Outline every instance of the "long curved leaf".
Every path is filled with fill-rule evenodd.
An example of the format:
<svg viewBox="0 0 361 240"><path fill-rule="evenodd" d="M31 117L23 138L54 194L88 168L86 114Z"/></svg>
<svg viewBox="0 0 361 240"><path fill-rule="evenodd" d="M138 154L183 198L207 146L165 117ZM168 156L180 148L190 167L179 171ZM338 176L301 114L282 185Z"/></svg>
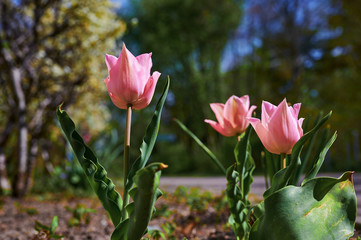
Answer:
<svg viewBox="0 0 361 240"><path fill-rule="evenodd" d="M241 139L237 144L234 150L234 153L237 165L237 171L239 175L239 185L241 190L242 200L245 201L247 200L250 189L253 182L253 177L252 175L255 168L255 164L251 152L250 136L252 132L252 126L250 126L246 129L245 133Z"/></svg>
<svg viewBox="0 0 361 240"><path fill-rule="evenodd" d="M324 161L326 155L329 149L332 145L336 139L337 135L337 132L334 133L334 134L324 147L319 155L319 158L313 164L312 168L306 175L303 181L303 183L315 177L319 171Z"/></svg>
<svg viewBox="0 0 361 240"><path fill-rule="evenodd" d="M177 119L174 119L176 123L180 126L182 130L188 134L201 148L211 159L226 176L226 170L224 167L217 158L207 146L202 143L200 139L185 126L182 122Z"/></svg>
<svg viewBox="0 0 361 240"><path fill-rule="evenodd" d="M250 240L287 240L291 239L296 240L304 240L308 239L327 240L331 239L340 240L348 239L353 234L356 217L356 197L354 188L352 182L352 172L347 172L339 178L315 178L308 181L301 187L292 186L288 186L274 193L264 200L264 215L253 224L251 231Z"/></svg>
<svg viewBox="0 0 361 240"><path fill-rule="evenodd" d="M155 111L150 123L147 128L143 141L140 148L141 153L140 155L133 164L129 172L127 177L127 181L125 187L125 191L129 191L134 183L133 178L138 170L144 167L147 163L152 151L156 141L158 134L160 123L162 110L168 93L170 82L170 78L168 77L167 81L162 94L156 106Z"/></svg>
<svg viewBox="0 0 361 240"><path fill-rule="evenodd" d="M109 214L115 227L119 224L121 217L122 200L119 194L115 189L113 182L107 177L107 173L103 167L99 162L97 158L92 151L84 142L84 141L80 135L75 129L75 125L74 123L65 111L61 110L61 106L59 106L57 110L57 117L60 123L62 129L67 140L70 144L72 148L94 191L97 195L102 204L105 209Z"/></svg>

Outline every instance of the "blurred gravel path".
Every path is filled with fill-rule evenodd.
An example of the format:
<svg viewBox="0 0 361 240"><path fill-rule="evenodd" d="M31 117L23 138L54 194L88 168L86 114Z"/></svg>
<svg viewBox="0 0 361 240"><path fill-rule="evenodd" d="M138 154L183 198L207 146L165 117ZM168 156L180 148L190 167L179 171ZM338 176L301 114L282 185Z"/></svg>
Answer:
<svg viewBox="0 0 361 240"><path fill-rule="evenodd" d="M164 190L169 192L173 192L178 186L195 187L200 187L201 189L209 191L215 194L221 194L226 187L226 179L223 177L161 177L160 184L160 188ZM355 189L357 196L357 217L356 222L361 224L361 173L354 173L354 183ZM254 176L254 181L251 189L251 193L256 194L260 198L262 198L263 193L265 190L265 182L263 176ZM328 174L324 173L317 176L329 176L337 178L341 176L343 173L334 173Z"/></svg>

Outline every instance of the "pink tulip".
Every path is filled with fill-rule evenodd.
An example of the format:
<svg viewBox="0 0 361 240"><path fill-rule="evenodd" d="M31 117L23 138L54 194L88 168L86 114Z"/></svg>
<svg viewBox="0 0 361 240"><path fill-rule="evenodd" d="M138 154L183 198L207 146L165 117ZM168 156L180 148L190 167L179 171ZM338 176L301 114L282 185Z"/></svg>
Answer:
<svg viewBox="0 0 361 240"><path fill-rule="evenodd" d="M302 118L298 119L298 116L301 105L300 102L292 106L294 107L288 106L286 99L284 99L277 107L270 103L263 100L262 107L262 111L261 120L254 118L250 118L249 120L256 132L264 146L269 152L277 154L290 154L295 143L303 136L303 132L302 125L304 119Z"/></svg>
<svg viewBox="0 0 361 240"><path fill-rule="evenodd" d="M150 73L152 65L151 53L147 54L144 54L134 57L130 51L129 52L124 43L119 58L111 55L106 55L105 59L108 69L109 76L104 80L106 84L112 102L118 107L122 109L126 109L128 105L137 110L145 108L151 102L158 79L161 74L156 71L150 77Z"/></svg>
<svg viewBox="0 0 361 240"><path fill-rule="evenodd" d="M245 131L249 124L248 117L251 117L254 110L256 106L249 107L250 104L248 95L245 95L239 98L233 95L227 100L226 104L214 103L210 104L210 106L213 111L214 112L218 122L206 119L205 122L210 124L213 128L221 134L228 137L241 134Z"/></svg>

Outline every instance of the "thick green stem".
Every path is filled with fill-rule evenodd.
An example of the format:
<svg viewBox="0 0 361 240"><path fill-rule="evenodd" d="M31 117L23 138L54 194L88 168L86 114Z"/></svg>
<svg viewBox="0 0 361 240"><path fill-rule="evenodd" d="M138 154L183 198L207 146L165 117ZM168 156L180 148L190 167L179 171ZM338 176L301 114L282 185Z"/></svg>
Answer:
<svg viewBox="0 0 361 240"><path fill-rule="evenodd" d="M281 154L281 169L287 168L286 167L286 154L282 153Z"/></svg>
<svg viewBox="0 0 361 240"><path fill-rule="evenodd" d="M129 154L130 146L130 142L131 124L132 106L128 104L127 109L126 122L126 126L124 142L124 155L123 159L124 163L123 167L124 177L124 183L123 188L124 186L123 195L122 218L123 221L129 217L125 208L128 204L129 200L129 195L128 191L125 191L125 187L129 170L130 162Z"/></svg>

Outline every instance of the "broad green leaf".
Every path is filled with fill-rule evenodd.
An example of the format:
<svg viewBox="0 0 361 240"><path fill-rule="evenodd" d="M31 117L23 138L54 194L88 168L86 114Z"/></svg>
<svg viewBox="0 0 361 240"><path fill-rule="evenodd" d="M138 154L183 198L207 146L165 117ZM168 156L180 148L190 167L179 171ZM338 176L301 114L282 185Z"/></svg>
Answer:
<svg viewBox="0 0 361 240"><path fill-rule="evenodd" d="M139 240L146 232L147 227L152 215L155 201L159 198L161 193L158 188L159 185L160 171L166 167L166 165L159 163L153 163L139 170L134 177L134 182L136 186L135 190L132 189L131 194L134 202L130 203L130 209L129 207L130 214L129 221L124 224L123 223L116 227L111 239L114 240ZM125 228L124 225L128 225Z"/></svg>
<svg viewBox="0 0 361 240"><path fill-rule="evenodd" d="M200 139L185 126L182 122L177 119L175 119L175 122L180 126L182 130L188 134L201 148L211 159L218 167L225 175L226 173L226 171L224 167L221 163L208 147L203 144Z"/></svg>
<svg viewBox="0 0 361 240"><path fill-rule="evenodd" d="M65 111L61 110L60 105L57 111L57 116L65 136L77 158L89 181L94 191L97 195L102 204L105 209L109 214L115 227L119 224L121 217L122 200L119 194L115 189L113 182L107 177L107 173L103 167L99 162L97 158L92 151L84 142L82 138L79 133L75 129L75 125L74 123Z"/></svg>
<svg viewBox="0 0 361 240"><path fill-rule="evenodd" d="M353 234L356 217L356 197L352 181L352 172L347 172L339 178L315 178L308 181L302 186L298 187L294 186L288 186L283 188L267 197L264 201L264 215L253 224L250 235L250 240L309 240L327 240L331 239L340 240L349 239Z"/></svg>
<svg viewBox="0 0 361 240"><path fill-rule="evenodd" d="M127 177L127 181L125 187L125 191L129 191L132 187L134 183L133 178L138 170L143 168L147 163L152 151L156 141L158 134L160 123L161 118L161 114L166 98L169 89L170 81L169 76L168 78L162 94L156 106L155 111L150 123L147 128L143 141L140 148L141 153L140 155L133 164L131 168Z"/></svg>

